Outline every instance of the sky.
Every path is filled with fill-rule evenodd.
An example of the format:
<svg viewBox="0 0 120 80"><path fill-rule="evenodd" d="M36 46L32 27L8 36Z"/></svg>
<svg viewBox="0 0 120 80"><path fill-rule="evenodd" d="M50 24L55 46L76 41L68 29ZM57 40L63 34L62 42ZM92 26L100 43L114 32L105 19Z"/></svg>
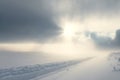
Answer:
<svg viewBox="0 0 120 80"><path fill-rule="evenodd" d="M101 54L105 51L119 51L120 45L120 29L119 25L120 13L120 0L33 0L0 0L0 50L3 51L8 51L33 52L44 52L52 54L67 56L71 57L76 56L74 57L83 56L92 56L96 54L97 53Z"/></svg>

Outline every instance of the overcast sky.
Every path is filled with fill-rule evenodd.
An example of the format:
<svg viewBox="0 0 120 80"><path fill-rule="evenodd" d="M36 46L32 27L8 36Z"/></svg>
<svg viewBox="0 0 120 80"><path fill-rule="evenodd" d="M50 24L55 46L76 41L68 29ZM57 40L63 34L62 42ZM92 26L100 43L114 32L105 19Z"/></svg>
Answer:
<svg viewBox="0 0 120 80"><path fill-rule="evenodd" d="M70 53L68 52L74 53L74 51L78 51L75 53L80 53L79 48L84 48L81 46L88 46L87 42L88 44L89 42L89 46L94 46L97 48L109 50L113 49L118 50L120 47L120 27L119 23L120 19L120 0L33 0L0 0L0 49L3 50L17 50L24 51L31 50L29 51L35 50L39 50L56 53L57 50L63 50L63 53ZM58 49L54 50L54 46L55 48L57 45ZM63 45L66 44L66 47Z"/></svg>

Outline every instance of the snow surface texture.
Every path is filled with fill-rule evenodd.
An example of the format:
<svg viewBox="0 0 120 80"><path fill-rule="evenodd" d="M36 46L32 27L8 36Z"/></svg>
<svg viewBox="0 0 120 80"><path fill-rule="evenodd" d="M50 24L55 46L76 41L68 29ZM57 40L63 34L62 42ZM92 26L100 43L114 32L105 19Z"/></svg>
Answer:
<svg viewBox="0 0 120 80"><path fill-rule="evenodd" d="M33 79L34 80L34 78L38 77L39 75L39 77L47 74L53 72L66 68L79 63L83 61L85 61L90 59L92 58L86 58L88 59L78 60L74 60L61 62L55 63L41 64L43 65L39 64L27 66L18 67L14 68L0 69L0 80L29 80Z"/></svg>
<svg viewBox="0 0 120 80"><path fill-rule="evenodd" d="M65 71L65 70L55 74L52 74L43 78L32 79L35 80L120 80L120 73L119 71L115 71L113 70L113 66L111 64L112 61L115 65L116 63L112 60L114 60L113 57L115 56L111 56L110 58L111 53L110 55L108 54L102 54L101 56L97 56L90 60L74 66L68 68L70 69L67 71ZM113 55L115 55L114 52Z"/></svg>
<svg viewBox="0 0 120 80"><path fill-rule="evenodd" d="M115 52L111 54L110 54L108 59L109 59L110 62L112 67L113 67L113 71L117 71L116 72L120 71L120 53L119 52Z"/></svg>

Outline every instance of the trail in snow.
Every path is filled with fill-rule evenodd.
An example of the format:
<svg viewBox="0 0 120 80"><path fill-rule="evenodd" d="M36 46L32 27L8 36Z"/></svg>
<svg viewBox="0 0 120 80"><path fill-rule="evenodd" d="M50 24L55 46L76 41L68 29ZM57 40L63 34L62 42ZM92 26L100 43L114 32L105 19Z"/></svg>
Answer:
<svg viewBox="0 0 120 80"><path fill-rule="evenodd" d="M87 59L78 60L74 60L61 62L55 63L51 63L40 65L38 64L30 66L19 67L15 68L1 69L0 70L0 80L29 80L33 79L33 80L37 78L38 77L42 76L42 77L47 75L48 74L52 73L53 72L58 71L63 69L74 65L87 60L91 59L93 58L85 58Z"/></svg>

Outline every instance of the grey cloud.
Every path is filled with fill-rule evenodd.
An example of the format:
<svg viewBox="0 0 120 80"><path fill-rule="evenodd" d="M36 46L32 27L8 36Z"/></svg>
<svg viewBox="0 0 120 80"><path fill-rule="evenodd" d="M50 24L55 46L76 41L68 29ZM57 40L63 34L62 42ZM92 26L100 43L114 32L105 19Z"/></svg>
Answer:
<svg viewBox="0 0 120 80"><path fill-rule="evenodd" d="M93 41L98 48L105 49L120 49L120 29L116 31L116 35L114 39L110 38L112 37L102 36L98 36L97 33L94 32L90 34L90 36Z"/></svg>
<svg viewBox="0 0 120 80"><path fill-rule="evenodd" d="M116 14L119 15L120 11L120 0L65 0L60 0L61 3L63 1L64 2L66 1L66 4L64 3L63 4L63 5L58 3L58 6L63 6L65 5L68 7L64 7L67 9L61 10L60 14L69 16L73 18L76 16L78 17L79 16L84 19L85 18L89 16L90 15L92 15L99 14L97 15L105 17L110 16L116 16ZM69 6L67 3L71 4ZM54 1L56 0L51 0Z"/></svg>
<svg viewBox="0 0 120 80"><path fill-rule="evenodd" d="M94 10L99 11L113 11L118 9L119 11L119 7L120 1L118 0L84 0L82 4L84 6L82 7L86 9L83 10L87 10L96 11ZM84 7L85 6L87 7Z"/></svg>
<svg viewBox="0 0 120 80"><path fill-rule="evenodd" d="M54 15L61 17L61 16L64 17L66 16L70 18L70 19L74 19L74 18L78 17L82 18L80 19L83 20L87 18L92 15L93 17L93 15L96 16L97 14L98 18L100 15L100 18L106 18L113 17L117 15L117 17L120 16L119 14L120 12L120 8L119 10L120 6L120 0L51 0L51 3L53 3L52 10L55 10L55 14ZM48 3L47 4L50 2L46 0L44 0Z"/></svg>
<svg viewBox="0 0 120 80"><path fill-rule="evenodd" d="M43 0L38 1L38 0L34 2L30 0L23 1L13 0L1 0L0 3L0 42L8 42L25 41L36 41L43 42L58 36L60 34L60 30L61 30L59 26L53 21L53 16L51 10L46 10L49 9L49 6L44 6L46 5ZM39 2L39 7L38 5Z"/></svg>
<svg viewBox="0 0 120 80"><path fill-rule="evenodd" d="M104 17L105 16L116 16L116 14L119 15L120 11L120 0L41 0L44 4L45 7L46 5L47 7L47 11L53 12L51 13L55 15L53 16L62 17L60 16L64 17L65 16L70 17L70 19L75 18L73 17L77 17L79 16L84 19L85 18L92 14L93 15L97 14ZM34 1L36 2L32 1L28 1L32 3L32 4L29 5L38 6L39 6L39 4L40 3L36 4L38 5L34 4L40 1L38 0ZM39 10L39 8L34 7L34 10ZM43 8L46 9L46 7ZM43 4L40 4L41 5L43 5Z"/></svg>
<svg viewBox="0 0 120 80"><path fill-rule="evenodd" d="M120 6L120 0L75 0L75 5L77 9L78 7L78 11L79 10L81 14L86 16L92 14L98 13L100 15L109 15L107 14L112 15L113 14L114 15L118 13L119 11L120 13L120 8L119 10Z"/></svg>

